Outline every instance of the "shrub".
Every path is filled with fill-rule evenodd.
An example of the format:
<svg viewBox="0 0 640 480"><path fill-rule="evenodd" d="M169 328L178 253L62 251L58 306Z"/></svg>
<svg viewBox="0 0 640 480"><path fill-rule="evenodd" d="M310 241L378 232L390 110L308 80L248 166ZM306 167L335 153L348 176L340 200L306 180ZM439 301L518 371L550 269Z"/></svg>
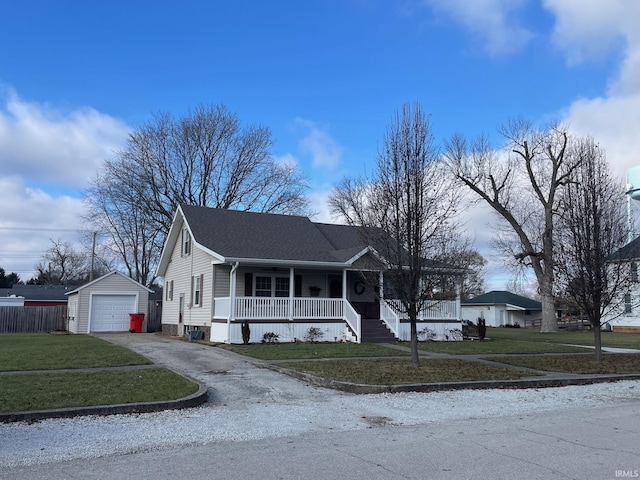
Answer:
<svg viewBox="0 0 640 480"><path fill-rule="evenodd" d="M248 344L250 339L250 329L249 325L247 321L244 321L241 326L241 330L242 334L243 344Z"/></svg>
<svg viewBox="0 0 640 480"><path fill-rule="evenodd" d="M419 340L427 341L431 340L435 340L436 336L437 336L435 331L429 329L429 328L426 327L421 330L417 331L417 335Z"/></svg>
<svg viewBox="0 0 640 480"><path fill-rule="evenodd" d="M271 344L280 342L279 341L279 334L274 332L267 332L263 334L262 343L267 343Z"/></svg>
<svg viewBox="0 0 640 480"><path fill-rule="evenodd" d="M316 327L310 327L306 332L304 338L305 341L313 343L321 339L324 335L323 331L320 328Z"/></svg>

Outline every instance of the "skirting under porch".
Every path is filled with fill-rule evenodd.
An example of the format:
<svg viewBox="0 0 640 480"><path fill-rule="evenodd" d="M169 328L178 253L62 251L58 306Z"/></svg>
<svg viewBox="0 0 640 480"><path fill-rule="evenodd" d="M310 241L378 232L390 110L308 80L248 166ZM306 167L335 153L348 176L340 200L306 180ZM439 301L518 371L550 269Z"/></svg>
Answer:
<svg viewBox="0 0 640 480"><path fill-rule="evenodd" d="M295 321L281 320L270 320L266 321L256 320L248 321L250 332L249 343L261 343L266 334L274 334L279 342L287 342L304 341L312 328L318 334L317 341L341 342L355 342L356 339L345 322L340 320L329 320L322 322L313 322L302 320ZM221 320L213 320L211 327L211 342L226 342L234 344L243 343L242 328L243 321L237 320L228 323Z"/></svg>

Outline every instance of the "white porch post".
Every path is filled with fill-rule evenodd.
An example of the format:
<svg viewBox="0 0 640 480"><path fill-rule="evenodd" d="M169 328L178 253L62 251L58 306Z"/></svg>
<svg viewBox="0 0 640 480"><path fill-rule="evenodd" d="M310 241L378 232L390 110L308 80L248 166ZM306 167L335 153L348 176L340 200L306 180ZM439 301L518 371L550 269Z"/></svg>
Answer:
<svg viewBox="0 0 640 480"><path fill-rule="evenodd" d="M343 301L347 301L347 269L343 270L342 287L342 295Z"/></svg>
<svg viewBox="0 0 640 480"><path fill-rule="evenodd" d="M230 287L229 302L230 300L229 309L229 316L227 320L227 343L230 343L231 338L231 321L235 319L235 306L237 277L236 272L240 262L236 262L232 267L230 274Z"/></svg>
<svg viewBox="0 0 640 480"><path fill-rule="evenodd" d="M294 315L294 307L295 285L295 280L294 267L290 267L290 275L289 280L290 278L289 301L289 321L293 321Z"/></svg>
<svg viewBox="0 0 640 480"><path fill-rule="evenodd" d="M384 276L383 271L380 271L379 274L379 291L380 301L382 302L384 298Z"/></svg>

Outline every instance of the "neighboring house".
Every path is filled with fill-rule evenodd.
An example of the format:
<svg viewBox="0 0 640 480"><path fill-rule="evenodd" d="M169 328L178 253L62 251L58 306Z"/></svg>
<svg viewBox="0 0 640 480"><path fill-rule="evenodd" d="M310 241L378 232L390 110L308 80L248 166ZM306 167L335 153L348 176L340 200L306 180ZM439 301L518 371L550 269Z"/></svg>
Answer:
<svg viewBox="0 0 640 480"><path fill-rule="evenodd" d="M146 331L148 297L152 290L117 271L113 271L67 293L68 299L68 330L73 333L110 332L125 332L130 330L130 321L129 314L136 313L145 313L145 320L142 327L142 332Z"/></svg>
<svg viewBox="0 0 640 480"><path fill-rule="evenodd" d="M157 275L164 279L164 298L162 312L163 333L181 335L191 330L205 330L207 338L215 342L242 343L241 325L246 321L250 326L252 342L260 342L265 334L277 334L280 341L302 340L312 327L321 332L323 341L340 341L367 342L410 338L408 321L400 318L385 300L380 300L385 262L372 247L362 241L360 228L311 222L307 217L267 214L181 205L177 210L161 255ZM422 312L420 329L428 328L439 339L451 338L450 331L460 329L459 301L431 302L431 309ZM376 283L367 282L362 272L375 273Z"/></svg>
<svg viewBox="0 0 640 480"><path fill-rule="evenodd" d="M60 285L20 285L16 284L11 288L4 288L0 289L0 297L8 296L12 295L24 297L24 306L65 306L67 302L66 294L71 288Z"/></svg>
<svg viewBox="0 0 640 480"><path fill-rule="evenodd" d="M477 323L477 318L484 318L487 326L496 327L510 325L518 325L522 327L529 326L542 318L542 306L540 302L506 291L492 291L461 302L462 314L462 319L471 321Z"/></svg>
<svg viewBox="0 0 640 480"><path fill-rule="evenodd" d="M602 321L603 326L608 323L615 332L635 332L640 333L640 285L638 277L638 265L640 262L640 236L617 251L607 259L610 262L628 264L630 285L629 289L619 297L613 299L613 305L617 304L617 308L607 312Z"/></svg>
<svg viewBox="0 0 640 480"><path fill-rule="evenodd" d="M11 295L9 296L0 296L0 307L10 306L11 307L17 306L18 307L24 307L25 298L20 296Z"/></svg>

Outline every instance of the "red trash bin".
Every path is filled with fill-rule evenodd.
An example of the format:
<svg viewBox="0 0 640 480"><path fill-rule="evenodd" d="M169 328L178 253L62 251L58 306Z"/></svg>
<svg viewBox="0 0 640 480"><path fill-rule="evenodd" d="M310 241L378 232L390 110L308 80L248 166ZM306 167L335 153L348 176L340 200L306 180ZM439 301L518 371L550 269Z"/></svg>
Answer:
<svg viewBox="0 0 640 480"><path fill-rule="evenodd" d="M130 318L130 330L128 330L132 333L141 333L145 314L143 313L137 313L135 314L129 314Z"/></svg>

